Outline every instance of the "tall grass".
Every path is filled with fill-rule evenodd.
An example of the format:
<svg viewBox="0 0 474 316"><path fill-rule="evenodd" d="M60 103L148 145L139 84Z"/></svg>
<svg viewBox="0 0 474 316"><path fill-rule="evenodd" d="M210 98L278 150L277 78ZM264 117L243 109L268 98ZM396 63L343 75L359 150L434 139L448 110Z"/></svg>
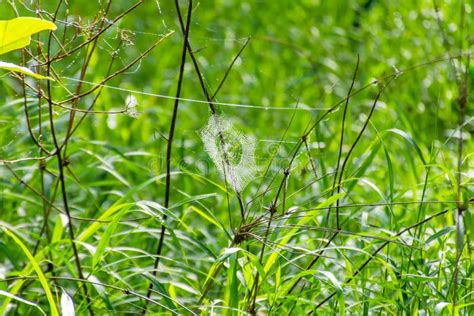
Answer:
<svg viewBox="0 0 474 316"><path fill-rule="evenodd" d="M350 3L345 1L207 2L180 1L80 2L0 2L0 19L33 15L56 23L58 31L36 35L30 47L7 57L56 81L39 81L6 72L0 80L0 177L1 233L0 248L0 315L56 314L68 308L71 297L76 314L222 315L341 314L471 315L474 311L472 241L474 231L472 170L473 132L471 39L472 5L463 1L377 2Z"/></svg>

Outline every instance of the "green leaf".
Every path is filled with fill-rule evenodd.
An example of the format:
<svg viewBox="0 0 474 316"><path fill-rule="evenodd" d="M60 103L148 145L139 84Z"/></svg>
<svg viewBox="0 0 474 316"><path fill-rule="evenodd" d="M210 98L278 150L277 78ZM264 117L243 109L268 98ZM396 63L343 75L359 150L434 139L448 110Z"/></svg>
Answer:
<svg viewBox="0 0 474 316"><path fill-rule="evenodd" d="M225 248L223 252L222 252L217 260L217 262L222 262L230 256L235 253L243 250L243 249L236 247L231 247L229 248Z"/></svg>
<svg viewBox="0 0 474 316"><path fill-rule="evenodd" d="M357 167L357 172L353 175L352 179L348 179L348 182L345 191L349 194L354 188L357 185L358 181L354 181L364 176L369 167L372 166L373 161L376 156L376 155L382 144L377 138L368 148L367 151L371 150L370 151L370 155L369 153L366 157L365 153L360 159L362 161L360 165L360 166Z"/></svg>
<svg viewBox="0 0 474 316"><path fill-rule="evenodd" d="M51 244L53 244L59 241L60 240L63 233L66 222L63 226L63 221L61 217L62 216L57 216L53 231L53 233L51 239Z"/></svg>
<svg viewBox="0 0 474 316"><path fill-rule="evenodd" d="M56 30L56 26L54 23L37 18L31 17L21 17L0 22L0 55L10 51L22 48L30 44L31 39L31 35L44 30Z"/></svg>
<svg viewBox="0 0 474 316"><path fill-rule="evenodd" d="M38 263L34 257L28 249L28 248L16 235L5 227L2 227L3 231L10 237L12 238L15 243L19 246L28 258L30 263L37 274L40 282L44 290L50 306L50 311L51 315L55 316L59 316L59 314L50 288L46 278L41 269Z"/></svg>
<svg viewBox="0 0 474 316"><path fill-rule="evenodd" d="M12 287L9 287L9 293L15 295L19 293L26 281L26 279L20 279L16 281ZM0 311L0 315L6 315L6 311L10 308L9 307L12 297L8 296L1 302ZM31 261L23 268L23 269L20 273L20 275L28 276L29 275L34 271ZM48 251L49 247L49 246L41 250L35 255L34 260L36 262L40 262L44 257L44 251Z"/></svg>
<svg viewBox="0 0 474 316"><path fill-rule="evenodd" d="M219 223L214 214L211 213L207 214L206 213L206 212L194 206L190 206L190 208L189 209L195 212L199 215L204 219L208 221L220 229L223 230L223 225Z"/></svg>
<svg viewBox="0 0 474 316"><path fill-rule="evenodd" d="M237 275L238 269L238 256L236 255L229 260L230 266L228 270L228 282L227 280L229 294L228 305L232 310L229 315L238 315L237 311L239 306L238 307L239 301L239 281Z"/></svg>
<svg viewBox="0 0 474 316"><path fill-rule="evenodd" d="M407 133L399 129L394 128L384 131L386 132L390 132L398 135L402 137L414 148L423 164L426 165L426 161L425 161L424 157L420 148L414 139Z"/></svg>
<svg viewBox="0 0 474 316"><path fill-rule="evenodd" d="M113 233L114 233L122 217L129 209L129 207L125 207L127 208L124 208L115 215L114 218L105 231L98 244L97 249L93 257L93 267L95 267L100 261L109 243Z"/></svg>
<svg viewBox="0 0 474 316"><path fill-rule="evenodd" d="M385 145L386 144L383 144L384 154L385 152L385 157L387 162L388 174L389 183L390 195L390 201L393 201L394 193L395 192L394 187L395 189L394 180L394 174L393 167L389 152L388 151Z"/></svg>
<svg viewBox="0 0 474 316"><path fill-rule="evenodd" d="M474 85L474 63L471 63L470 66L470 73L471 85Z"/></svg>
<svg viewBox="0 0 474 316"><path fill-rule="evenodd" d="M450 305L450 303L446 302L440 302L436 304L434 311L435 315L440 315L443 311L444 309Z"/></svg>
<svg viewBox="0 0 474 316"><path fill-rule="evenodd" d="M457 214L456 223L456 228L457 232L456 237L456 246L459 252L462 252L464 247L464 242L465 232L464 225L463 214L461 213L459 214Z"/></svg>
<svg viewBox="0 0 474 316"><path fill-rule="evenodd" d="M18 296L12 294L8 292L1 290L0 291L0 296L5 296L20 302L34 307L38 309L43 315L47 315L41 307L37 304L33 302L29 301Z"/></svg>
<svg viewBox="0 0 474 316"><path fill-rule="evenodd" d="M472 240L474 240L474 216L469 209L464 212L464 216L466 227L468 231L469 237Z"/></svg>
<svg viewBox="0 0 474 316"><path fill-rule="evenodd" d="M426 240L426 244L428 244L433 241L440 238L445 235L455 230L455 227L453 226L448 226L437 232L431 236Z"/></svg>
<svg viewBox="0 0 474 316"><path fill-rule="evenodd" d="M160 282L159 282L157 278L151 275L144 274L144 276L150 280L154 287L154 291L163 297L163 303L167 306L162 305L162 307L166 308L166 309L173 312L173 314L176 307L176 306L171 297L167 291L164 285Z"/></svg>
<svg viewBox="0 0 474 316"><path fill-rule="evenodd" d="M80 234L76 239L80 242L84 242L89 238L108 221L109 221L112 216L123 208L129 207L134 204L130 203L126 203L124 204L114 205L111 207L100 216L97 220L97 221L87 227L87 229Z"/></svg>
<svg viewBox="0 0 474 316"><path fill-rule="evenodd" d="M277 246L278 248L282 248L286 246L293 237L298 231L300 227L307 224L315 215L310 213L309 216L303 216L299 221L295 228L291 229L289 233L284 236L280 241ZM316 206L315 209L321 209L327 207L332 204L339 199L346 195L345 191L331 196L325 201ZM279 252L275 251L269 257L265 264L264 269L265 272L268 272L275 262L278 257Z"/></svg>
<svg viewBox="0 0 474 316"><path fill-rule="evenodd" d="M334 274L329 271L316 271L327 277L327 278L334 287L338 293L342 293L343 290L340 283L334 275Z"/></svg>
<svg viewBox="0 0 474 316"><path fill-rule="evenodd" d="M29 69L12 63L9 63L0 61L0 69L2 69L15 72L24 74L32 77L38 79L45 79L54 81L54 79L50 77L40 75L35 73Z"/></svg>

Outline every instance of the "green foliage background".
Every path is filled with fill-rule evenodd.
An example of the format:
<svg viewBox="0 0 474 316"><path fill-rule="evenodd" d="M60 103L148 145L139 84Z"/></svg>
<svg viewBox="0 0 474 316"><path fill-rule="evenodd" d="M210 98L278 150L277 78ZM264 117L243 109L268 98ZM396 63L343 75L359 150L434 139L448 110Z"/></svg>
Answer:
<svg viewBox="0 0 474 316"><path fill-rule="evenodd" d="M138 99L138 119L122 114L89 114L69 141L65 155L68 161L65 182L77 240L96 227L88 237L77 242L85 275L95 284L88 284L93 309L98 314L140 313L145 305L143 298L151 278L157 292L151 297L165 307L149 302L149 313L246 314L252 307L249 296L257 271L269 267L260 277L256 308L261 314L306 314L335 290L337 295L316 311L325 314L414 314L457 313L468 315L473 312L472 205L461 216L465 228L455 224L459 207L473 198L473 75L466 85L467 101L462 130L462 152L459 158L459 89L467 68L467 52L472 49L473 1L222 1L195 1L190 30L190 41L210 91L215 90L247 37L251 38L215 100L237 106L218 105L218 112L233 123L238 131L256 138L256 162L261 168L242 193L251 228L244 243L231 243L241 219L236 193L226 184L204 149L199 133L211 116L206 104L189 100L205 100L189 56L185 67L182 93L173 148L170 208L163 210L166 143L174 101L160 96L175 96L183 41L173 1L146 1L100 36L80 91L84 91L105 78L112 54L118 54L115 70L127 64L170 31L175 31L133 68L106 83L93 110L98 111L121 111L129 94ZM25 161L0 165L0 224L15 232L35 253L58 297L63 287L73 298L78 315L89 311L78 282L64 278L78 278L66 226L55 208L48 217L48 234L40 233L48 207L38 192L62 209L57 160L47 158L43 175L38 161ZM295 146L309 124L347 96L358 55L361 60L353 91L379 80L351 98L345 123L343 158L357 138L377 94L390 75L400 73L383 91L374 113L345 170L341 213L342 230L312 269L305 269L330 235L325 229L335 229L335 212L325 224L327 209L316 209L330 197L340 144L342 105L319 124L308 138L310 151L299 150L285 188L285 204L279 204L266 238L270 204L274 199ZM0 159L5 160L40 156L25 126L23 81L7 73L0 74ZM104 2L75 0L59 6L56 36L71 49L85 41L95 29L88 29ZM76 91L78 76L90 45L71 56L53 63L52 93L56 101L67 99ZM0 290L11 292L29 259L3 232L0 241ZM35 2L0 2L0 20L21 16L35 16ZM38 281L27 282L20 295L48 311L48 305ZM168 227L157 277L150 275L162 223ZM39 135L37 96L33 90L26 89L33 134ZM54 106L55 132L64 139L70 110ZM47 149L54 149L47 103L42 99L43 141ZM387 238L391 241L350 283L344 283ZM113 1L106 23L131 6L131 1ZM17 52L2 56L35 69L33 57ZM59 1L41 2L41 17L51 21ZM432 219L397 238L397 232L445 209L447 213ZM36 308L13 301L9 313L31 314ZM49 34L40 34L30 48L33 56L38 56L37 46L44 50ZM79 218L97 219L116 205L116 211L96 226ZM77 108L87 109L97 93L80 98ZM57 41L52 41L52 54L63 50ZM45 87L45 83L26 79L29 85ZM318 179L311 168L310 156L314 159ZM287 291L302 276L294 293ZM457 183L459 160L461 164L461 184ZM66 15L74 25L64 29ZM188 2L181 1L183 16ZM267 247L259 260L264 239ZM454 290L456 272L459 284ZM466 11L461 19L462 3Z"/></svg>

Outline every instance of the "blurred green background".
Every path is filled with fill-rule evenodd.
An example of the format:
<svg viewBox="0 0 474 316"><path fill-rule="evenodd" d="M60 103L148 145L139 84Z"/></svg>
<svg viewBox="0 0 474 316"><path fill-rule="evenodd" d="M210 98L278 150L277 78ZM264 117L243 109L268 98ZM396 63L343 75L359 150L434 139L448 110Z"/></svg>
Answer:
<svg viewBox="0 0 474 316"><path fill-rule="evenodd" d="M262 216L275 194L257 195L268 187L268 192L276 192L283 176L280 167L288 165L292 150L307 126L346 96L358 57L361 63L354 87L355 92L375 80L400 72L399 76L384 90L367 130L355 150L345 172L347 194L341 204L363 204L417 201L422 198L427 166L431 167L424 199L441 202L423 207L423 215L454 206L441 201L457 201L456 177L458 158L459 84L466 70L466 52L472 49L473 3L465 0L465 14L461 14L461 1L438 1L438 16L432 1L309 1L195 1L190 29L190 41L209 89L215 91L235 56L249 37L250 42L236 62L216 99L219 114L234 125L238 132L256 138L255 162L260 167L242 193L250 218ZM112 72L123 67L168 33L173 31L144 60L105 84L94 107L95 111L121 111L130 95L137 99L139 116L135 118L122 114L90 114L74 134L67 148L67 184L72 212L78 217L97 218L122 196L126 202L151 201L163 204L166 143L175 95L183 41L173 1L146 1L109 29L100 37L83 80L82 92L107 76L110 60L117 55ZM206 151L199 132L208 123L210 112L188 55L177 122L172 164L171 210L176 217L170 221L159 278L165 289L184 304L196 304L202 285L211 266L222 251L229 246L240 215L235 193L231 189L229 206L222 177ZM161 219L149 215L144 206L133 206L141 211L127 214L112 239L110 252L99 267L90 267L90 257L105 228L83 245L84 265L99 281L128 286L140 292L146 291L147 279L140 275L152 268L153 260ZM2 71L0 82L0 158L5 160L39 156L27 131L23 105L22 82ZM0 167L1 221L15 228L30 245L48 245L48 240L39 235L43 216L41 198L23 185L4 167ZM394 205L390 206L343 209L344 228L351 231L390 235L418 221L418 206ZM60 4L55 35L69 49L78 45L94 33L93 22L106 5L104 1L73 0ZM332 185L332 174L316 182L307 151L301 150L297 156L287 187L287 208L311 209L323 201ZM319 176L331 173L335 168L338 155L342 110L338 108L319 124L309 138L309 147ZM380 85L375 84L351 98L345 128L344 155L355 140L369 112ZM51 84L55 101L65 100L76 90L85 49L52 65L58 79ZM473 198L472 80L467 85L468 97L463 134L462 178L464 199ZM59 1L2 1L0 5L0 20L20 16L37 16L51 20ZM304 267L309 258L299 254L315 250L320 232L300 231L289 243L288 258ZM0 241L3 252L0 256L0 275L18 271L25 259L12 242ZM404 294L431 311L439 300L448 300L449 286L445 284L436 293L404 288ZM348 272L337 263L348 259L355 266L365 258L362 254L340 251L321 263L321 268L340 276ZM29 161L9 165L29 185L40 190L41 184L38 163ZM439 251L454 255L454 232L449 231L450 239L434 250L417 253L424 263L437 262ZM57 168L56 159L48 159L44 179L44 195L54 197ZM443 228L455 226L452 213L448 217L433 220L422 232L428 236ZM55 106L56 132L64 139L70 111ZM343 236L336 243L370 251L374 241ZM302 313L327 290L305 292L294 313ZM27 91L34 135L39 135L37 98L32 90ZM128 1L113 1L105 25L135 3ZM116 292L110 304L97 302L97 308L120 313L125 302ZM53 149L46 104L43 100L43 140L47 148ZM407 249L395 247L388 261L402 271ZM209 292L208 302L219 305L225 291L217 285ZM37 46L45 47L49 34L34 36L31 52L37 56ZM286 280L290 279L299 271L279 257ZM282 221L272 229L272 243L286 233ZM0 56L2 61L23 62L19 51ZM193 207L201 209L225 227L220 228L196 213ZM78 101L78 108L87 109L97 94L92 94ZM264 294L276 291L269 276L260 289ZM257 255L262 243L250 240L247 250ZM58 265L58 275L73 273L69 265ZM123 311L137 311L138 303L132 298ZM311 223L317 227L322 223L325 213L320 211ZM77 235L89 226L88 222L76 221ZM64 49L53 40L52 55ZM255 235L263 235L266 223L255 228ZM27 56L25 65L35 68L35 60ZM49 221L52 230L58 218L54 212ZM409 301L400 310L415 311ZM262 299L261 307L268 312L269 301ZM347 300L357 301L357 295L349 293ZM188 2L180 1L184 16ZM382 299L367 294L368 301ZM74 288L73 284L65 282L62 286ZM7 290L6 283L0 283L1 290ZM217 277L225 281L226 273ZM355 312L364 307L353 306Z"/></svg>

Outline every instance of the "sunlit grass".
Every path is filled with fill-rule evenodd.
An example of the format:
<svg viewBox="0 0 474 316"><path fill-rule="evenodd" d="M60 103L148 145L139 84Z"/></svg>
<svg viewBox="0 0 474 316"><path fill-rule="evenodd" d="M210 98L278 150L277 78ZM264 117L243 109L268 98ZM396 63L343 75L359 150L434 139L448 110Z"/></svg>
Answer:
<svg viewBox="0 0 474 316"><path fill-rule="evenodd" d="M468 53L472 47L472 4L455 1L358 1L278 1L270 2L214 1L194 2L186 58L179 97L176 101L184 39L173 1L144 1L99 36L98 40L51 64L51 75L57 80L48 84L3 73L0 79L0 227L0 309L10 315L33 315L42 310L52 313L51 298L60 309L63 290L73 298L76 314L178 314L227 315L264 314L417 315L469 315L473 313L472 198L473 111L472 107L473 67ZM107 7L107 2L72 1L60 5L49 57L73 49L104 28L102 13L107 12L107 24L136 4L122 0ZM11 60L46 74L48 33L34 39L30 50L10 56ZM35 15L35 4L0 3L0 18ZM60 2L41 3L40 17L50 20ZM173 107L177 106L169 173L167 163ZM58 165L53 134L61 145L62 169ZM79 273L71 241L76 245L83 277ZM180 1L182 18L186 18L188 1ZM214 139L205 133L206 126L211 126ZM35 69L35 55L43 66ZM30 267L37 261L41 273ZM64 20L76 21L65 29ZM160 238L164 241L156 258ZM251 165L238 165L245 158ZM80 95L96 87L92 94Z"/></svg>

